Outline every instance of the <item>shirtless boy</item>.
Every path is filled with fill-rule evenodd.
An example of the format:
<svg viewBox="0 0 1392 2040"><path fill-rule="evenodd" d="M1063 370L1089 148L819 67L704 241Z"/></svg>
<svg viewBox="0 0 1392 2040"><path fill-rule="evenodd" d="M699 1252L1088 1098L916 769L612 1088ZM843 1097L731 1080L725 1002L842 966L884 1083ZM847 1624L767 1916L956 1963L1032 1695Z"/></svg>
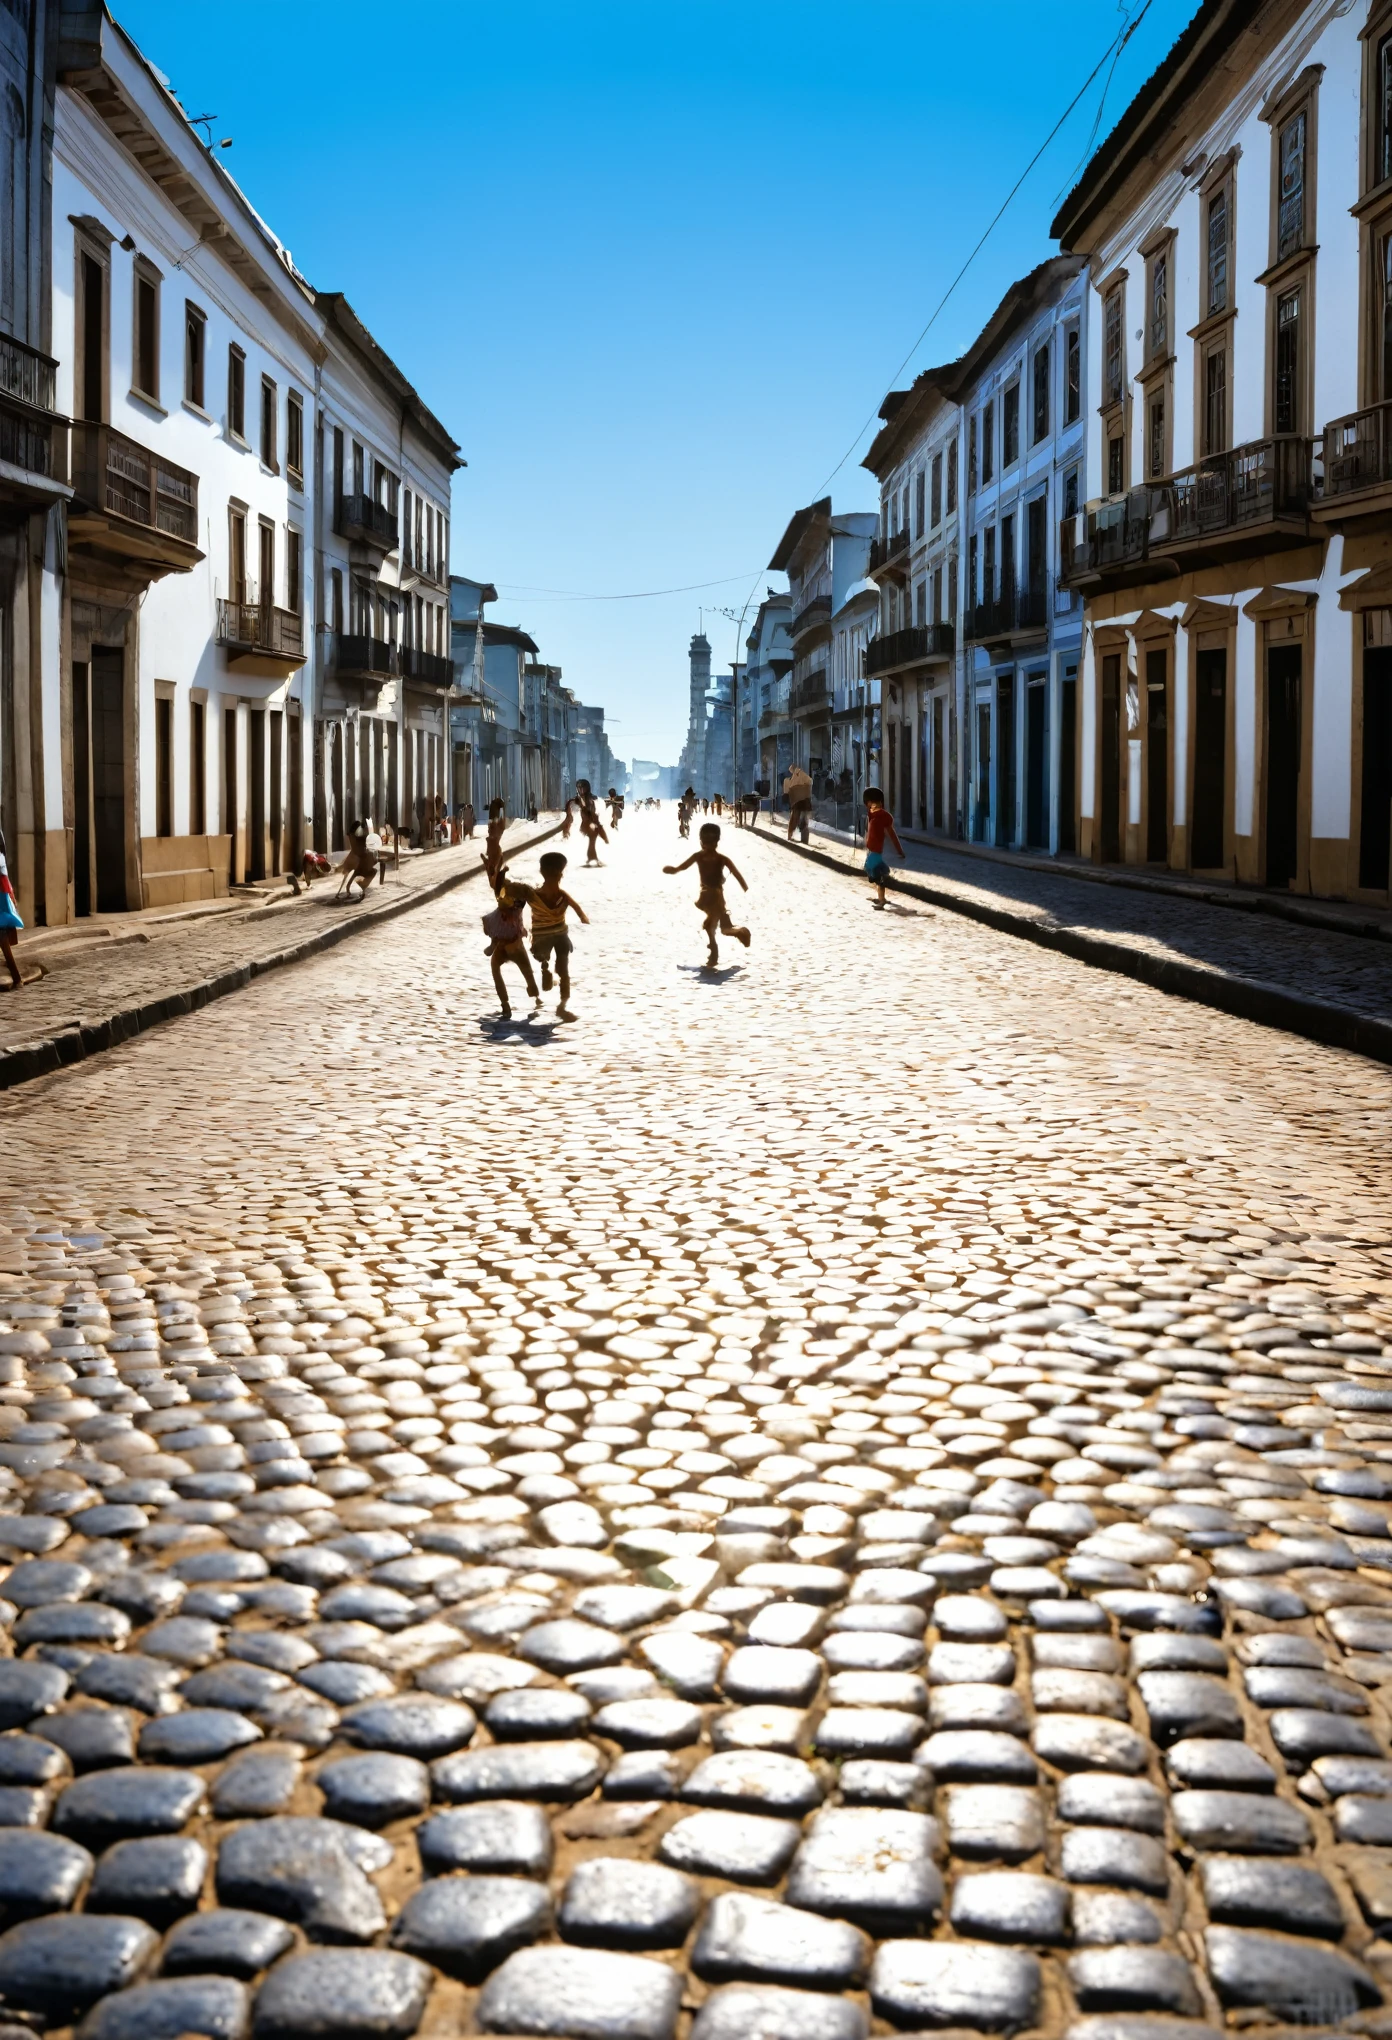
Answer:
<svg viewBox="0 0 1392 2040"><path fill-rule="evenodd" d="M725 873L732 874L744 892L748 891L747 884L730 858L719 851L720 826L707 822L699 831L700 849L678 865L664 867L665 874L675 875L695 865L698 871L700 886L696 905L703 918L709 945L707 962L711 966L718 964L717 929L739 941L747 948L751 939L749 929L735 927L730 919L724 895Z"/></svg>
<svg viewBox="0 0 1392 2040"><path fill-rule="evenodd" d="M531 955L540 963L542 990L549 990L553 983L551 963L553 957L560 990L559 1017L568 1021L575 1017L569 1009L570 990L569 967L572 944L564 922L567 910L573 911L581 923L588 925L589 918L577 901L563 890L561 881L568 860L562 853L552 852L540 857L541 886L531 891Z"/></svg>

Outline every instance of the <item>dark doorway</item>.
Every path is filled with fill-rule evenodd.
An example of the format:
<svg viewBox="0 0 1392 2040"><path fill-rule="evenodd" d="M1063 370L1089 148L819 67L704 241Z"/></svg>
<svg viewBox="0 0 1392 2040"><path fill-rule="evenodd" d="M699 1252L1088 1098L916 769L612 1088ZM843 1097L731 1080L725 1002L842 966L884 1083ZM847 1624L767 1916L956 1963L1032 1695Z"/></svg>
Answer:
<svg viewBox="0 0 1392 2040"><path fill-rule="evenodd" d="M269 715L270 755L270 874L280 876L282 869L283 789L283 741L284 715L282 711L271 711Z"/></svg>
<svg viewBox="0 0 1392 2040"><path fill-rule="evenodd" d="M1100 857L1103 862L1120 862L1120 771L1121 656L1118 652L1104 655L1102 663L1100 758L1101 776L1099 814Z"/></svg>
<svg viewBox="0 0 1392 2040"><path fill-rule="evenodd" d="M1058 854L1076 854L1077 839L1076 818L1076 761L1077 685L1076 666L1065 669L1061 687L1059 751L1058 830Z"/></svg>
<svg viewBox="0 0 1392 2040"><path fill-rule="evenodd" d="M248 714L249 836L247 863L249 880L258 880L266 877L266 711L252 709Z"/></svg>
<svg viewBox="0 0 1392 2040"><path fill-rule="evenodd" d="M943 698L937 695L933 700L932 719L932 824L935 830L941 830L943 826L943 785L944 771L943 748Z"/></svg>
<svg viewBox="0 0 1392 2040"><path fill-rule="evenodd" d="M1168 653L1163 649L1148 651L1146 662L1146 724L1147 862L1168 864L1169 772L1168 692Z"/></svg>
<svg viewBox="0 0 1392 2040"><path fill-rule="evenodd" d="M1225 863L1224 834L1227 717L1226 702L1227 653L1224 647L1199 649L1195 664L1195 736L1193 821L1189 861L1195 869L1216 869Z"/></svg>
<svg viewBox="0 0 1392 2040"><path fill-rule="evenodd" d="M289 870L298 871L302 861L304 845L303 836L304 789L303 782L303 731L301 715L292 710L288 714L286 726L288 759L287 764L289 811L287 833ZM393 822L397 818L393 807Z"/></svg>
<svg viewBox="0 0 1392 2040"><path fill-rule="evenodd" d="M1364 651L1359 887L1385 891L1389 885L1389 859L1392 855L1392 648L1369 648Z"/></svg>
<svg viewBox="0 0 1392 2040"><path fill-rule="evenodd" d="M92 911L92 845L89 666L84 662L75 662L73 668L74 847L74 909L77 916L89 916Z"/></svg>
<svg viewBox="0 0 1392 2040"><path fill-rule="evenodd" d="M335 722L332 728L330 785L333 808L330 836L332 850L342 850L345 846L344 817L345 782L343 734L343 724ZM410 740L408 736L408 758Z"/></svg>
<svg viewBox="0 0 1392 2040"><path fill-rule="evenodd" d="M174 701L166 696L157 696L155 702L155 756L156 836L171 837L174 832L173 765L174 727Z"/></svg>
<svg viewBox="0 0 1392 2040"><path fill-rule="evenodd" d="M1048 760L1047 683L1041 678L1029 682L1026 698L1026 847L1048 849Z"/></svg>
<svg viewBox="0 0 1392 2040"><path fill-rule="evenodd" d="M126 886L126 768L124 732L124 658L120 648L94 647L91 658L91 759L93 842L95 856L97 909L101 912L122 911L128 906Z"/></svg>
<svg viewBox="0 0 1392 2040"><path fill-rule="evenodd" d="M974 839L984 842L988 839L991 810L991 704L988 700L978 700L976 713L977 731L977 771L975 797Z"/></svg>
<svg viewBox="0 0 1392 2040"><path fill-rule="evenodd" d="M1016 839L1016 755L1014 674L1005 674L998 681L998 784L999 800L997 842L1001 847L1011 847Z"/></svg>
<svg viewBox="0 0 1392 2040"><path fill-rule="evenodd" d="M1028 503L1026 540L1027 552L1027 587L1030 623L1042 626L1045 621L1047 593L1047 498L1042 496Z"/></svg>
<svg viewBox="0 0 1392 2040"><path fill-rule="evenodd" d="M237 857L237 835L240 804L237 747L237 710L231 708L224 710L224 771L223 828L229 839L229 882L235 884L238 880Z"/></svg>
<svg viewBox="0 0 1392 2040"><path fill-rule="evenodd" d="M1297 876L1298 802L1301 757L1301 646L1287 644L1269 647L1267 659L1266 823L1265 831L1266 882L1269 887L1287 888Z"/></svg>
<svg viewBox="0 0 1392 2040"><path fill-rule="evenodd" d="M887 764L888 768L885 789L886 804L892 808L895 799L898 771L898 724L891 723L888 727L887 736Z"/></svg>
<svg viewBox="0 0 1392 2040"><path fill-rule="evenodd" d="M906 722L902 729L901 758L901 787L899 797L899 813L906 825L912 825L913 813L912 789L913 773L912 724ZM435 741L432 737L429 741L433 755ZM432 756L432 787L434 785Z"/></svg>
<svg viewBox="0 0 1392 2040"><path fill-rule="evenodd" d="M931 761L929 716L921 710L918 725L919 736L918 759L919 768L918 779L917 819L919 829L926 832L928 825Z"/></svg>

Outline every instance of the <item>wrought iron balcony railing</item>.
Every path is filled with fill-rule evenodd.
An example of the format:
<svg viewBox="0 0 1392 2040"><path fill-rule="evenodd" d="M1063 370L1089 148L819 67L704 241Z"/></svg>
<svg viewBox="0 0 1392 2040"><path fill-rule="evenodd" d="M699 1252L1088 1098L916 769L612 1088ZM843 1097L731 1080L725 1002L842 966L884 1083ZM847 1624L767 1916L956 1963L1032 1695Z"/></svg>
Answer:
<svg viewBox="0 0 1392 2040"><path fill-rule="evenodd" d="M919 663L950 657L955 647L955 629L951 623L942 622L931 625L908 628L873 639L866 648L865 672L868 678Z"/></svg>
<svg viewBox="0 0 1392 2040"><path fill-rule="evenodd" d="M397 547L399 534L397 513L376 501L373 497L363 492L340 496L336 507L335 532L346 539L364 541L390 551Z"/></svg>

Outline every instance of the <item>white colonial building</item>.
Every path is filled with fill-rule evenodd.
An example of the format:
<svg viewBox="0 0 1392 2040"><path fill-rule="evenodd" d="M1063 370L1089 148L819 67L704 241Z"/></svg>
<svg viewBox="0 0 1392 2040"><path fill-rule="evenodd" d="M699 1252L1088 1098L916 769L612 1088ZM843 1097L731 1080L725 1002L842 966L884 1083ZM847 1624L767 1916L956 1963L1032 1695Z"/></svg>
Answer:
<svg viewBox="0 0 1392 2040"><path fill-rule="evenodd" d="M1279 888L1387 902L1392 838L1392 163L1392 5L1386 0L1209 0L1093 158L1054 222L1063 246L1088 258L1088 448L1085 504L1064 529L1065 580L1085 596L1087 627L1078 740L1080 850L1093 859L1194 869Z"/></svg>

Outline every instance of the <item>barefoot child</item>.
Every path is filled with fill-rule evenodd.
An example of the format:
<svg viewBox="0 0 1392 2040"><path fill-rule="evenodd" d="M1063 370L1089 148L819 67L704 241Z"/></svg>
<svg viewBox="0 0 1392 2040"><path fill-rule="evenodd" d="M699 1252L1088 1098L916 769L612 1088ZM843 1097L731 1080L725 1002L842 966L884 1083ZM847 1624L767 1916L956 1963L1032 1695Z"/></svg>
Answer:
<svg viewBox="0 0 1392 2040"><path fill-rule="evenodd" d="M568 861L562 853L551 852L540 858L541 886L531 892L531 953L541 966L541 984L544 992L552 987L551 960L553 956L560 990L559 1017L569 1020L575 1017L569 1010L570 987L569 970L572 943L565 925L566 911L571 909L586 926L589 918L577 901L562 890L561 880Z"/></svg>
<svg viewBox="0 0 1392 2040"><path fill-rule="evenodd" d="M500 798L490 802L488 812L489 816L486 843L482 861L490 881L496 887L502 867L501 840L507 825L505 804Z"/></svg>
<svg viewBox="0 0 1392 2040"><path fill-rule="evenodd" d="M576 789L580 810L580 829L588 844L586 864L598 864L596 845L598 840L609 841L599 816L597 804L588 780L581 779L576 781Z"/></svg>
<svg viewBox="0 0 1392 2040"><path fill-rule="evenodd" d="M883 794L877 787L869 787L863 797L867 810L865 872L877 888L877 897L872 904L881 911L885 905L885 884L890 868L884 853L886 837L892 841L895 851L902 860L905 854L895 828L893 818L885 806Z"/></svg>
<svg viewBox="0 0 1392 2040"><path fill-rule="evenodd" d="M751 938L748 928L735 928L730 919L723 891L726 871L732 873L744 892L748 891L747 884L730 858L719 851L720 826L707 822L699 831L700 849L679 865L664 867L666 874L676 875L693 865L697 866L700 888L696 904L703 917L709 945L708 965L718 964L716 930L733 937L748 948Z"/></svg>
<svg viewBox="0 0 1392 2040"><path fill-rule="evenodd" d="M511 1008L501 969L505 962L513 963L521 971L534 1009L540 1005L540 996L527 954L524 918L530 896L529 888L508 881L505 869L500 869L495 880L497 906L483 918L483 930L490 939L488 953L503 1019L511 1018Z"/></svg>
<svg viewBox="0 0 1392 2040"><path fill-rule="evenodd" d="M19 989L23 981L22 973L15 957L15 936L24 926L8 874L3 833L0 833L0 949L11 978L11 989Z"/></svg>

